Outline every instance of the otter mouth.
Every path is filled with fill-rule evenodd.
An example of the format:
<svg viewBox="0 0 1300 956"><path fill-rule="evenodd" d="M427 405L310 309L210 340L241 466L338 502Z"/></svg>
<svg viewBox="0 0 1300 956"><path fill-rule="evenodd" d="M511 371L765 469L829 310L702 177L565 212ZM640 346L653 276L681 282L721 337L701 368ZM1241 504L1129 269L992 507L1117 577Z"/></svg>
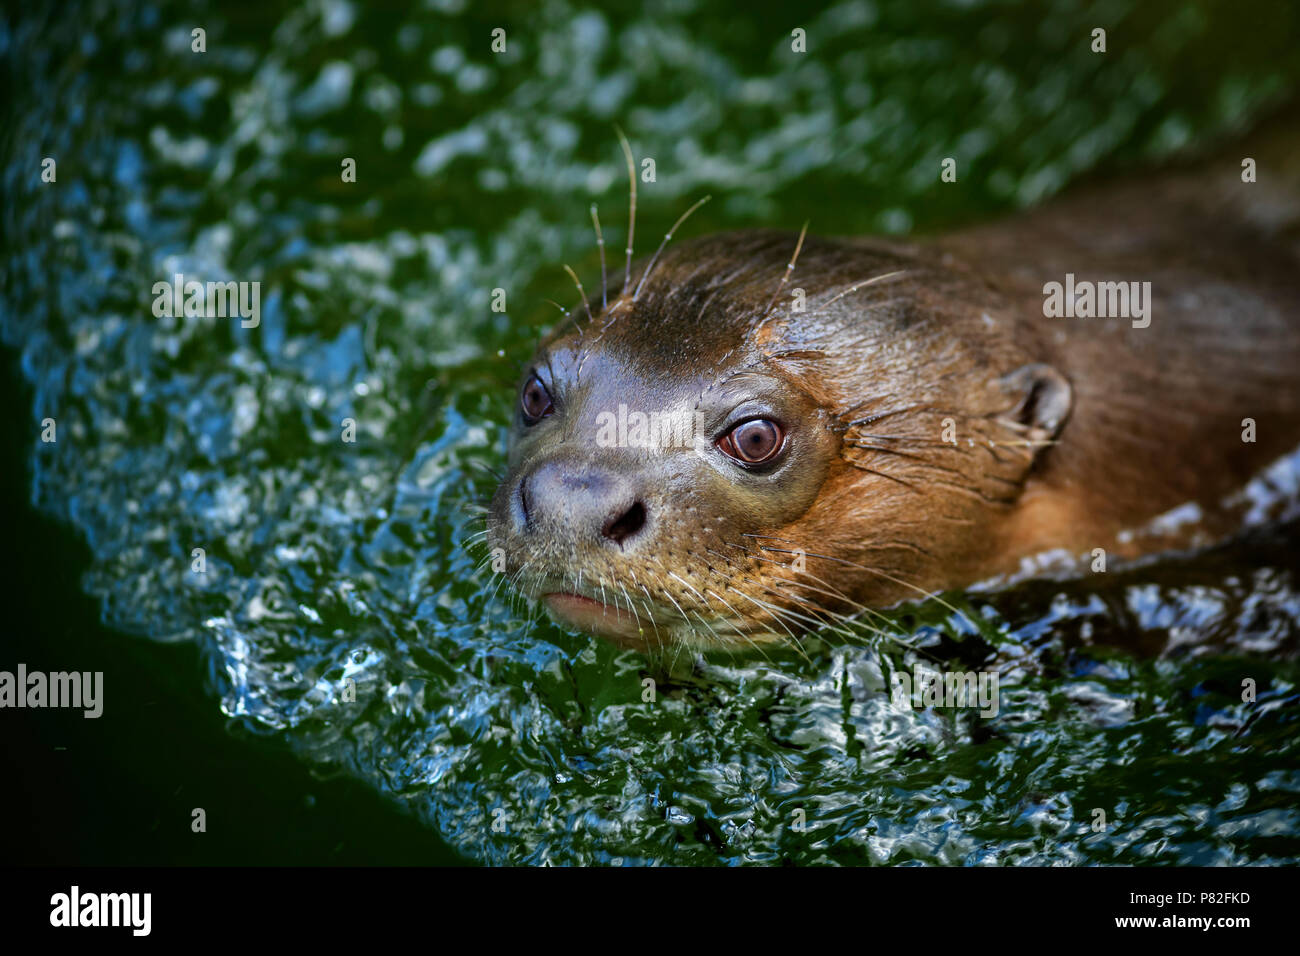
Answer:
<svg viewBox="0 0 1300 956"><path fill-rule="evenodd" d="M679 620L659 606L643 605L637 611L605 603L595 597L570 591L543 591L537 598L552 619L564 627L605 639L621 648L647 653L666 650L678 645L712 649L727 646L719 635L735 633L739 641L752 643L768 631L763 627L754 628L744 621L700 617L698 624L681 614Z"/></svg>
<svg viewBox="0 0 1300 956"><path fill-rule="evenodd" d="M613 606L584 595L568 592L551 592L542 595L542 601L548 612L556 621L564 626L605 638L621 646L642 649L647 645L646 636L640 621L631 611Z"/></svg>

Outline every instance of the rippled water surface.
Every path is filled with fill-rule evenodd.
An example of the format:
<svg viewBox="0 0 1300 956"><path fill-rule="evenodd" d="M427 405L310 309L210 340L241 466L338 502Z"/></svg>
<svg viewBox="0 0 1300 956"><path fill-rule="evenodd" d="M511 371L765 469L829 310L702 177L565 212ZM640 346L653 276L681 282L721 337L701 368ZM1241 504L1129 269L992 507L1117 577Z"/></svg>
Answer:
<svg viewBox="0 0 1300 956"><path fill-rule="evenodd" d="M408 806L469 859L489 862L1260 863L1300 861L1300 747L1296 739L1297 530L1263 531L1230 547L1070 583L1036 582L1002 594L957 596L892 614L897 640L827 638L800 654L664 666L564 632L507 601L467 540L482 526L475 502L491 491L515 376L556 300L574 304L561 261L594 275L588 204L597 202L615 249L626 220L615 122L657 166L657 182L642 186L639 233L651 243L693 199L713 193L691 231L761 225L844 233L939 229L1040 199L1093 169L1148 165L1184 146L1223 139L1296 90L1297 16L1284 5L1051 4L848 2L805 14L784 3L744 3L745 16L696 0L634 5L298 2L194 6L140 3L30 4L0 24L7 106L3 134L3 333L36 391L31 412L36 503L84 532L95 558L86 580L111 626L158 641L197 641L210 656L212 706L283 739L314 768L347 771ZM916 660L999 669L1003 694L997 717L893 706L887 674ZM152 284L172 277L261 282L261 320L153 317ZM961 189L936 184L938 159L962 156ZM1086 36L1108 25L1110 53L1091 54ZM792 28L808 30L808 55L790 53ZM45 418L57 421L57 443L36 440ZM508 313L490 310L491 289L507 290ZM507 52L490 52L493 28L507 29ZM57 182L41 182L42 158L57 160ZM207 53L191 52L193 27L206 29ZM356 160L356 183L341 181L343 158ZM356 421L356 442L341 441L344 419Z"/></svg>

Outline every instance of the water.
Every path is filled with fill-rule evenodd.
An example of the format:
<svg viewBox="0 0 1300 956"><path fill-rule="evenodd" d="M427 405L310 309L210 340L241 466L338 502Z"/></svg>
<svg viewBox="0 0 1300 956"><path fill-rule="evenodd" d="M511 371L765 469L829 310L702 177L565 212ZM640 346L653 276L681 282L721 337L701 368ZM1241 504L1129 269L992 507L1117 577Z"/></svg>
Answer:
<svg viewBox="0 0 1300 956"><path fill-rule="evenodd" d="M684 1L597 11L566 3L365 5L335 0L203 7L106 1L11 13L0 31L5 70L3 334L32 386L33 501L83 534L94 557L84 582L110 627L156 641L197 643L211 667L204 693L248 732L278 738L317 772L346 772L412 810L469 860L497 863L1275 863L1300 861L1295 654L1300 608L1294 528L1260 532L1233 546L1075 582L1038 581L1001 594L956 595L891 615L914 652L864 636L752 660L720 659L673 671L560 630L507 601L467 540L482 525L474 503L491 492L516 373L542 327L575 298L559 263L597 275L587 207L597 201L613 249L621 245L625 201L615 122L657 166L657 182L642 186L639 234L650 244L694 198L714 194L689 231L764 225L837 233L931 231L1038 200L1087 173L1149 165L1183 146L1223 141L1296 91L1296 13L1285 6L1121 4L843 3L806 15L775 3L749 3L741 20L720 4ZM887 675L920 659L1000 670L1003 706L996 717L892 706ZM180 272L188 278L261 282L261 320L153 317L153 284ZM961 155L961 189L936 184L939 159ZM1091 54L1086 38L1106 24L1110 53ZM792 28L807 30L809 55L789 51ZM44 419L56 420L58 442L37 441ZM42 158L57 160L57 182L41 183ZM191 52L192 27L206 29L207 52ZM507 290L508 312L490 311L494 288ZM495 27L507 29L506 53L490 52ZM341 181L343 158L356 160L356 183Z"/></svg>

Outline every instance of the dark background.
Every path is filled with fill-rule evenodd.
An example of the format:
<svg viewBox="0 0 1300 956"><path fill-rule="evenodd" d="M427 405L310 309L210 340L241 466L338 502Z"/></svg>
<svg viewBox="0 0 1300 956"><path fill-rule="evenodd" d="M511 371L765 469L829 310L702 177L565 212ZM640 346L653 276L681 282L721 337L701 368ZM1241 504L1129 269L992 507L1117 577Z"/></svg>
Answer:
<svg viewBox="0 0 1300 956"><path fill-rule="evenodd" d="M462 862L434 833L369 788L349 779L318 780L276 739L252 735L224 717L203 691L205 664L200 649L190 642L167 646L104 629L95 600L85 595L79 579L90 561L86 546L74 531L34 511L29 504L32 393L20 377L14 354L0 350L0 497L9 557L0 579L0 607L4 611L5 651L0 668L13 672L20 661L31 670L103 671L105 701L113 719L89 719L72 709L0 709L4 783L0 786L1 862L13 864L106 865L137 864L255 865L296 864L445 864ZM198 806L207 811L207 833L191 832L191 811Z"/></svg>

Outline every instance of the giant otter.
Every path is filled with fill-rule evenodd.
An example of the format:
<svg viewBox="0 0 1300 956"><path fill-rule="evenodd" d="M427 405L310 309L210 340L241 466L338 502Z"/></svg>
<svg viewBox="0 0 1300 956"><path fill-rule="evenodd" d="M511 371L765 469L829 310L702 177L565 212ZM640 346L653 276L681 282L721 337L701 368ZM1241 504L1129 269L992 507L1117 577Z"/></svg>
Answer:
<svg viewBox="0 0 1300 956"><path fill-rule="evenodd" d="M1293 152L1270 138L1208 165L1088 190L1003 222L925 241L893 242L750 230L669 244L587 298L542 342L522 377L505 475L491 503L487 532L515 586L563 623L635 648L748 648L790 638L825 621L1030 569L1042 553L1128 557L1216 540L1238 526L1249 502L1239 493L1256 474L1300 445L1300 282ZM1243 182L1242 156L1258 162L1259 182Z"/></svg>

